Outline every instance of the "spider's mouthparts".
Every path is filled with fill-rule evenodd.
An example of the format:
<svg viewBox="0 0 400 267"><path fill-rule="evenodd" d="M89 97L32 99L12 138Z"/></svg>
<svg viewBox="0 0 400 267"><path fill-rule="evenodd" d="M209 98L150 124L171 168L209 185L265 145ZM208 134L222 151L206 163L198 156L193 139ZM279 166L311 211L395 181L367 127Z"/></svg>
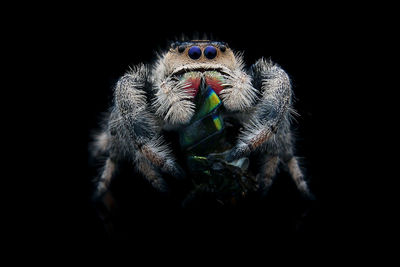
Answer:
<svg viewBox="0 0 400 267"><path fill-rule="evenodd" d="M185 85L184 88L191 96L193 98L196 96L200 88L200 86L202 83L202 73L198 72L187 72L180 77L181 82Z"/></svg>
<svg viewBox="0 0 400 267"><path fill-rule="evenodd" d="M213 89L217 95L220 95L221 91L224 89L225 79L222 74L217 71L209 71L205 72L188 72L182 75L180 79L185 85L185 89L190 93L193 98L199 93L197 92L205 93L210 86Z"/></svg>
<svg viewBox="0 0 400 267"><path fill-rule="evenodd" d="M200 79L201 79L200 81L199 92L200 90L201 94L205 94L208 87L207 82L206 84L206 79L203 74Z"/></svg>

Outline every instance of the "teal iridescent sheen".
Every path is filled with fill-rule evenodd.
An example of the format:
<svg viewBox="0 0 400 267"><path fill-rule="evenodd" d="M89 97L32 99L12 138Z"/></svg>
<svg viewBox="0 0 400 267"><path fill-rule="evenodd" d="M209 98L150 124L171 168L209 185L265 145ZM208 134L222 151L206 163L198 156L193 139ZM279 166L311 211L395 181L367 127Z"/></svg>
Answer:
<svg viewBox="0 0 400 267"><path fill-rule="evenodd" d="M197 111L193 117L192 122L187 126L181 130L180 135L180 143L183 148L187 148L191 146L201 142L209 137L214 135L219 132L223 130L223 123L222 119L218 113L218 108L221 104L221 101L218 96L212 88L210 86L204 95L204 99Z"/></svg>

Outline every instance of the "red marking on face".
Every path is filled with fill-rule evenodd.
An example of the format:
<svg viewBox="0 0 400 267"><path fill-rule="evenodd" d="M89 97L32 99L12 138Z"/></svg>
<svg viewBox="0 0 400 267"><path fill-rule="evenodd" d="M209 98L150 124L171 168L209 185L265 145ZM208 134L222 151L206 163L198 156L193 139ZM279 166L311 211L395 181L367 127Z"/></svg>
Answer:
<svg viewBox="0 0 400 267"><path fill-rule="evenodd" d="M186 82L189 84L191 84L184 88L187 90L188 90L193 98L197 95L201 81L200 77L195 77L197 78L188 78Z"/></svg>
<svg viewBox="0 0 400 267"><path fill-rule="evenodd" d="M215 78L211 77L206 77L206 81L207 85L211 86L213 90L214 90L217 95L220 95L220 93L224 88L221 81Z"/></svg>

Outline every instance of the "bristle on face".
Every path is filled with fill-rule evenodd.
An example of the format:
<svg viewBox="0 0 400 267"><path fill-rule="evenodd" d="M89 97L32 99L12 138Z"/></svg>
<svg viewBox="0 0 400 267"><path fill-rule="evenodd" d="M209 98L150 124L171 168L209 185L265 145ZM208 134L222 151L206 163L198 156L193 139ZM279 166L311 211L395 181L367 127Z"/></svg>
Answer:
<svg viewBox="0 0 400 267"><path fill-rule="evenodd" d="M219 72L215 71L210 71L205 73L205 77L207 85L209 85L214 91L217 95L220 95L220 93L224 88L223 84L225 83L225 80L223 76Z"/></svg>
<svg viewBox="0 0 400 267"><path fill-rule="evenodd" d="M184 89L187 90L190 95L194 98L197 94L198 93L201 82L201 73L197 72L190 72L183 74L180 80L185 83L185 85Z"/></svg>

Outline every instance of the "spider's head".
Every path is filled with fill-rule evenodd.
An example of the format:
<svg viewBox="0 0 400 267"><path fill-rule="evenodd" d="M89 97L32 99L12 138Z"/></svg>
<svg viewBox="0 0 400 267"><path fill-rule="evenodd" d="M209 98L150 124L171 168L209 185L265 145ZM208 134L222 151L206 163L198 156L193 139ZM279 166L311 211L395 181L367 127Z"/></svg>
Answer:
<svg viewBox="0 0 400 267"><path fill-rule="evenodd" d="M216 70L226 68L231 70L236 67L237 64L235 56L233 52L225 42L220 42L205 40L193 40L195 41L183 42L177 42L173 43L165 57L165 63L169 64L171 69L175 72L178 72L183 69L189 69L192 71L206 69L214 69Z"/></svg>
<svg viewBox="0 0 400 267"><path fill-rule="evenodd" d="M219 96L223 94L223 90L232 83L232 78L238 70L242 70L243 64L241 55L233 52L226 43L206 40L191 40L193 41L176 42L171 45L168 51L160 56L154 70L155 79L156 97L155 106L158 114L172 123L187 123L194 113L195 109L193 102L199 93L202 95L207 93L209 87Z"/></svg>
<svg viewBox="0 0 400 267"><path fill-rule="evenodd" d="M212 84L215 91L219 94L222 89L223 77L229 77L233 71L242 67L242 59L241 55L233 52L230 48L227 43L207 40L191 40L193 41L177 42L172 43L168 51L160 59L158 67L162 67L156 71L161 74L161 80L168 79L190 80L194 82L192 87L197 95L199 85L202 79L207 81L208 85Z"/></svg>

